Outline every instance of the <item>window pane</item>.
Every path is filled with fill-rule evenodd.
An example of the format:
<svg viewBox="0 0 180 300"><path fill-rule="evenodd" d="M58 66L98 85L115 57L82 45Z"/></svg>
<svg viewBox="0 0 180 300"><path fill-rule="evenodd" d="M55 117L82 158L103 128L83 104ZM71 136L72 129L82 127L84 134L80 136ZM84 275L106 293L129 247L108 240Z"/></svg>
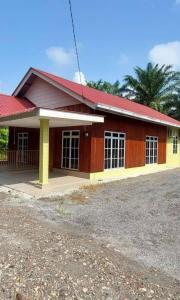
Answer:
<svg viewBox="0 0 180 300"><path fill-rule="evenodd" d="M72 136L79 136L79 131L72 131Z"/></svg>
<svg viewBox="0 0 180 300"><path fill-rule="evenodd" d="M111 133L109 132L105 132L105 137L107 137L111 136Z"/></svg>
<svg viewBox="0 0 180 300"><path fill-rule="evenodd" d="M70 132L69 131L67 132L63 132L63 136L70 136Z"/></svg>
<svg viewBox="0 0 180 300"><path fill-rule="evenodd" d="M118 133L113 133L112 136L114 137L118 137Z"/></svg>

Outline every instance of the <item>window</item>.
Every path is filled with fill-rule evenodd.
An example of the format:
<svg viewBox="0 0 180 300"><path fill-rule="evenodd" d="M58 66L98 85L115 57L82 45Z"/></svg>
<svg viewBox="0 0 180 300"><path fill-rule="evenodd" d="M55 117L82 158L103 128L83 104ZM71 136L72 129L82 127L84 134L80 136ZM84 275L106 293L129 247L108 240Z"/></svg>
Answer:
<svg viewBox="0 0 180 300"><path fill-rule="evenodd" d="M153 136L147 136L146 139L146 164L152 164L157 163L158 146L158 138Z"/></svg>
<svg viewBox="0 0 180 300"><path fill-rule="evenodd" d="M27 161L27 157L28 143L28 133L24 132L20 133L18 133L18 146L19 156L18 158L20 162L25 162Z"/></svg>
<svg viewBox="0 0 180 300"><path fill-rule="evenodd" d="M80 135L79 131L65 131L63 132L62 141L62 168L68 169L72 169L77 170L79 166L79 143Z"/></svg>
<svg viewBox="0 0 180 300"><path fill-rule="evenodd" d="M177 154L178 148L178 137L177 136L173 136L173 154Z"/></svg>
<svg viewBox="0 0 180 300"><path fill-rule="evenodd" d="M18 133L18 149L19 151L23 151L28 150L28 133L27 133L21 132L23 133Z"/></svg>
<svg viewBox="0 0 180 300"><path fill-rule="evenodd" d="M104 168L106 169L110 169L124 167L125 146L125 135L124 133L112 132L105 132L105 157Z"/></svg>

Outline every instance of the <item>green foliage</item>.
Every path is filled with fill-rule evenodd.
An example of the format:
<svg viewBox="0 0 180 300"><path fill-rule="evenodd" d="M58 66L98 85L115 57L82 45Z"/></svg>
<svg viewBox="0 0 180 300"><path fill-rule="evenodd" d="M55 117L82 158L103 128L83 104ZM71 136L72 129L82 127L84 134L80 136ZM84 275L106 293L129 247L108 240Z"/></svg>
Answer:
<svg viewBox="0 0 180 300"><path fill-rule="evenodd" d="M129 75L125 76L125 83L121 90L125 93L127 98L131 99L141 104L143 104L161 112L167 113L169 114L171 109L170 104L174 103L177 108L178 100L178 90L180 86L180 73L172 70L172 66L168 65L159 66L158 64L154 65L149 62L145 70L137 66L134 70L135 72L135 77Z"/></svg>
<svg viewBox="0 0 180 300"><path fill-rule="evenodd" d="M99 81L95 82L96 81L91 81L87 82L87 86L88 86L107 93L110 94L118 96L121 96L121 91L120 82L117 80L115 83L111 84L110 82L104 81L101 79Z"/></svg>
<svg viewBox="0 0 180 300"><path fill-rule="evenodd" d="M7 128L0 128L0 150L4 150L7 149L8 143L8 138L9 132Z"/></svg>
<svg viewBox="0 0 180 300"><path fill-rule="evenodd" d="M164 105L164 109L165 109L167 114L172 117L178 120L180 120L180 88L178 92L177 90L176 96L175 94L174 97Z"/></svg>
<svg viewBox="0 0 180 300"><path fill-rule="evenodd" d="M87 87L88 86L113 95L122 96L122 95L130 99L139 103L150 107L173 117L180 120L180 72L175 72L170 65L166 66L153 65L152 63L148 63L145 69L138 67L134 68L135 76L126 75L124 80L125 82L123 86L120 86L119 80L112 84L110 82L104 81L102 79L96 82L95 81L91 81L87 83Z"/></svg>

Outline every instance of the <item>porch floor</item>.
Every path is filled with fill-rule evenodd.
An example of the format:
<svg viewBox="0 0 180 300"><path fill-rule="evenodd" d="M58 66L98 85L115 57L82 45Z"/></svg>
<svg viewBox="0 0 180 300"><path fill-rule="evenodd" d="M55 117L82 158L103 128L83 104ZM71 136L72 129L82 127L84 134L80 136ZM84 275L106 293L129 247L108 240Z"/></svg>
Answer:
<svg viewBox="0 0 180 300"><path fill-rule="evenodd" d="M54 193L63 194L70 192L78 188L91 182L87 179L62 174L61 171L56 170L49 174L49 183L41 187L38 182L37 177L38 179L38 172L35 170L30 170L26 171L22 170L20 171L4 171L0 172L0 185L17 191L25 193L29 195L37 197L41 197L49 195Z"/></svg>

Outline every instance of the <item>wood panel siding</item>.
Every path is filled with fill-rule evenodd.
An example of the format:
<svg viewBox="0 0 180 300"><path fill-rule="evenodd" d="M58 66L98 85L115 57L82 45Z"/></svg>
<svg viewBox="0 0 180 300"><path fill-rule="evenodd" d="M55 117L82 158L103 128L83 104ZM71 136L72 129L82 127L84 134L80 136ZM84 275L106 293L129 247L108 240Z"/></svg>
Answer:
<svg viewBox="0 0 180 300"><path fill-rule="evenodd" d="M38 78L35 78L33 82L29 89L27 91L24 96L28 99L38 107L50 108L52 109L60 107L65 106L76 104L80 103L79 102L71 96L61 91L57 88L52 86L43 80Z"/></svg>
<svg viewBox="0 0 180 300"><path fill-rule="evenodd" d="M86 113L93 114L94 112L95 111L86 105L82 103L78 103L80 104L70 105L64 106L60 108L57 109L59 110L68 111L77 112Z"/></svg>
<svg viewBox="0 0 180 300"><path fill-rule="evenodd" d="M90 172L100 172L104 170L104 131L110 131L121 132L126 134L125 152L125 168L130 168L144 166L145 164L145 158L146 136L152 135L158 137L158 163L161 164L166 163L166 143L167 131L166 127L137 120L119 116L108 114L106 114L105 120L105 124L97 124L92 126L91 154L91 163Z"/></svg>

